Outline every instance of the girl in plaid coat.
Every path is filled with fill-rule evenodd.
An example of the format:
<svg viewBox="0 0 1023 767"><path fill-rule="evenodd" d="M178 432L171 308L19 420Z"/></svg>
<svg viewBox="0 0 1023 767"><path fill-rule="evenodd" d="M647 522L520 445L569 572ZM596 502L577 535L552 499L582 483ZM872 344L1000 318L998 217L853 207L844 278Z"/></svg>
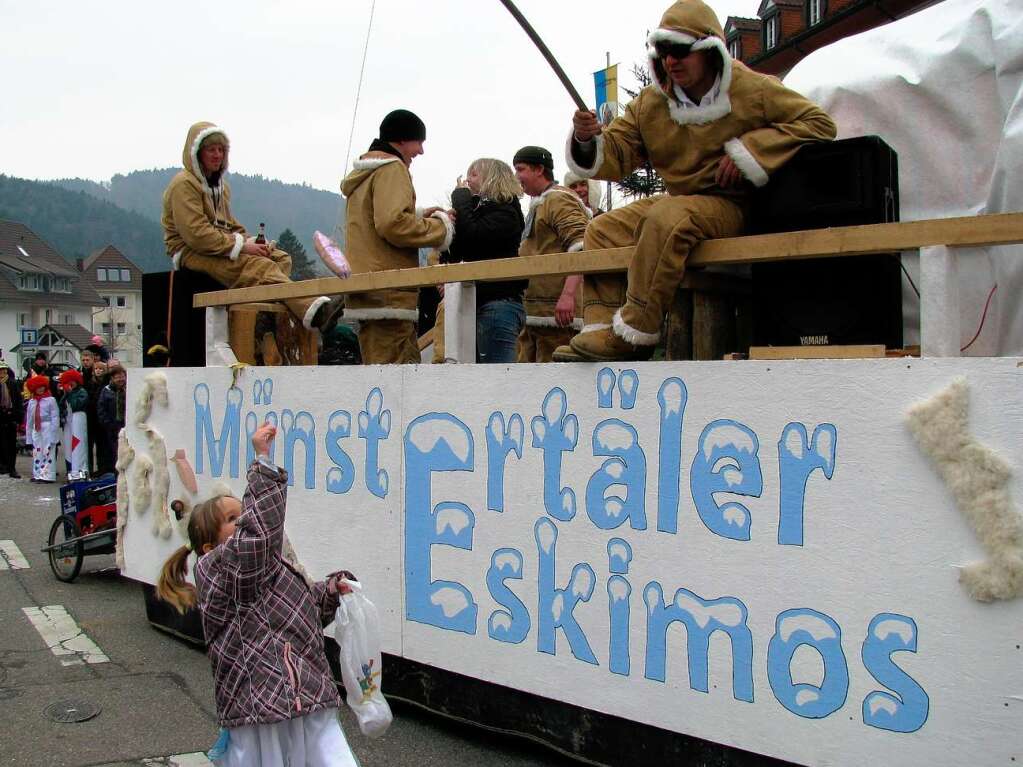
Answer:
<svg viewBox="0 0 1023 767"><path fill-rule="evenodd" d="M214 678L218 720L230 738L218 765L288 765L314 767L357 767L358 762L348 746L338 722L339 696L325 657L322 628L332 621L349 573L341 571L311 585L281 556L288 475L269 460L269 446L276 428L266 423L251 438L258 459L250 466L243 501L221 495L195 507L187 524L189 541L166 561L157 584L158 595L182 612L198 602ZM185 581L188 559L193 551L200 557L195 567L195 589Z"/></svg>

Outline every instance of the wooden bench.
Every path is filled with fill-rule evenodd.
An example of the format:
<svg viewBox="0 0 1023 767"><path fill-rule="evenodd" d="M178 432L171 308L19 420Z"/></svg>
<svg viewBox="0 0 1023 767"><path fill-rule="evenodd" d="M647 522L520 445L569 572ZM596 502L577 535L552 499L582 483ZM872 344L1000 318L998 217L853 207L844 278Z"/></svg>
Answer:
<svg viewBox="0 0 1023 767"><path fill-rule="evenodd" d="M999 214L846 227L718 239L703 242L691 253L682 289L691 291L691 310L685 298L677 299L669 311L667 345L673 356L684 359L687 347L692 359L720 359L720 352L731 351L724 342L708 341L700 325L712 325L742 303L742 291L730 277L703 271L699 267L760 263L794 259L822 258L920 250L921 344L924 356L959 356L960 335L956 248L1023 243L1023 213ZM444 283L452 287L445 290L445 343L448 356L465 363L475 360L475 282L523 279L535 276L612 273L627 270L632 247L617 248L433 266L359 274L344 280L332 276L279 285L216 291L195 295L194 306L208 309L208 326L227 329L227 307L237 304L398 288L414 288ZM207 363L218 364L216 354ZM689 335L679 328L690 327Z"/></svg>

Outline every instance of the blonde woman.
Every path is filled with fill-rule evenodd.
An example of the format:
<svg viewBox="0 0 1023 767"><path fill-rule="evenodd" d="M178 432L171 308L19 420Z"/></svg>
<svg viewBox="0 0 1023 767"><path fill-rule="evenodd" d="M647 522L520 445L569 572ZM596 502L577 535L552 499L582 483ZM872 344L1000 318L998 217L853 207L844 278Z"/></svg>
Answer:
<svg viewBox="0 0 1023 767"><path fill-rule="evenodd" d="M499 159L480 158L469 166L464 182L460 178L457 187L452 193L452 206L456 212L454 240L448 252L442 256L442 262L476 261L517 256L524 225L524 219L519 201L522 191L511 168ZM477 363L513 363L516 358L516 340L525 323L525 311L521 300L528 283L527 280L477 283Z"/></svg>

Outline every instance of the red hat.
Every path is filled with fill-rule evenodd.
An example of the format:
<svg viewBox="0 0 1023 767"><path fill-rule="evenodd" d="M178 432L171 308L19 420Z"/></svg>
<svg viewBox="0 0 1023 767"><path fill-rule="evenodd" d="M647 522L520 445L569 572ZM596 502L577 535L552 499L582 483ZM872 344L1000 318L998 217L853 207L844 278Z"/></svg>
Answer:
<svg viewBox="0 0 1023 767"><path fill-rule="evenodd" d="M27 379L25 386L33 395L37 389L41 387L47 387L48 390L50 386L50 380L48 377L41 375L33 375Z"/></svg>
<svg viewBox="0 0 1023 767"><path fill-rule="evenodd" d="M84 386L84 379L81 373L77 370L73 369L69 369L60 374L58 381L61 388L67 391L69 382L73 382L80 386Z"/></svg>

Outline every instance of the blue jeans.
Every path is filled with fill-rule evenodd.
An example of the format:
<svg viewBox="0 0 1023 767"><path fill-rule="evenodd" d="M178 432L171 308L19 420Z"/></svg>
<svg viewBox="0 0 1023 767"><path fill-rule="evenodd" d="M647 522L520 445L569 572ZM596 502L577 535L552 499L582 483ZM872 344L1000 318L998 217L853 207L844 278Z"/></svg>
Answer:
<svg viewBox="0 0 1023 767"><path fill-rule="evenodd" d="M477 329L477 363L514 363L516 359L516 345L518 337L525 324L525 310L521 302L509 299L502 299L488 302L477 309L476 323Z"/></svg>

